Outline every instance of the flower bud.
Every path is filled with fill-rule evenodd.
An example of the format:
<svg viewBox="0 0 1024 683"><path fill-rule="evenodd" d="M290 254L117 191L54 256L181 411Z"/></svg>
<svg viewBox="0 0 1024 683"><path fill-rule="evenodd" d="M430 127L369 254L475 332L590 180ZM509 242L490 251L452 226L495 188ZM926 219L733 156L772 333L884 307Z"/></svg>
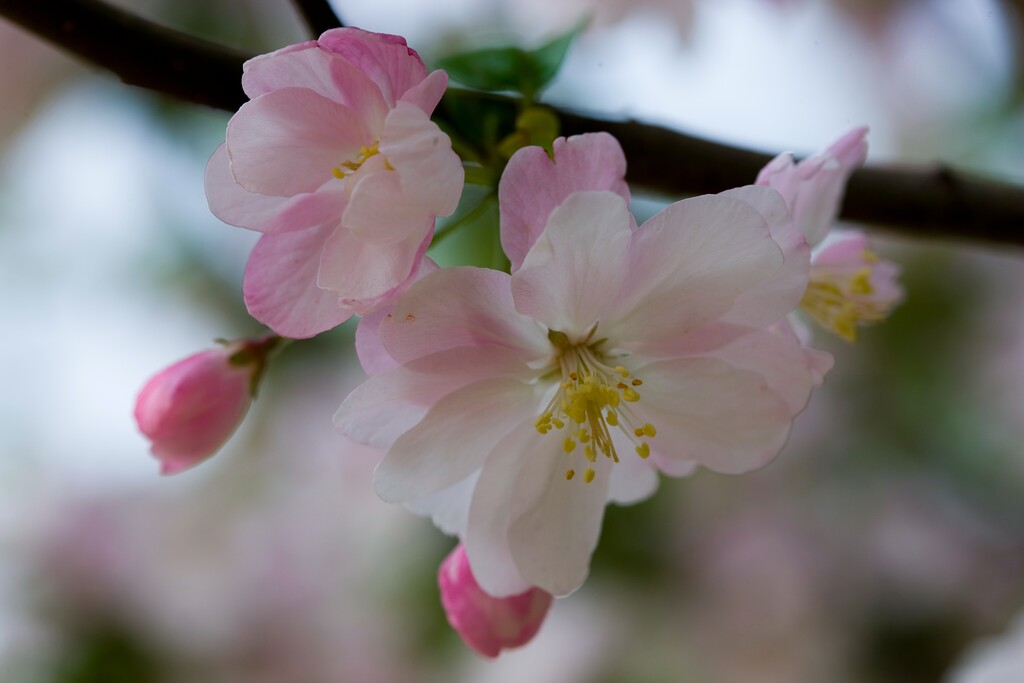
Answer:
<svg viewBox="0 0 1024 683"><path fill-rule="evenodd" d="M520 647L530 641L537 633L553 601L551 594L537 587L520 594L502 598L493 597L482 590L473 576L463 545L459 544L440 565L438 577L442 603L449 622L467 645L484 656L495 658L504 649Z"/></svg>
<svg viewBox="0 0 1024 683"><path fill-rule="evenodd" d="M267 355L279 340L276 336L264 340L236 342L192 355L168 367L151 378L139 393L135 408L135 418L141 432L152 442L151 451L161 463L161 475L175 474L191 467L211 456L231 437L243 419L251 403L256 385L264 367Z"/></svg>

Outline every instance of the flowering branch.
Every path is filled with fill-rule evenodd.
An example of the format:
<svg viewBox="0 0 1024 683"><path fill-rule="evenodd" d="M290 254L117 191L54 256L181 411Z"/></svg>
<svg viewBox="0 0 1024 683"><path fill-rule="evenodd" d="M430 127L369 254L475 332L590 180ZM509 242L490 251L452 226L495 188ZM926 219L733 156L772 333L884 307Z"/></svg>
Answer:
<svg viewBox="0 0 1024 683"><path fill-rule="evenodd" d="M172 30L95 0L0 0L0 14L64 49L119 76L125 82L195 103L233 111L247 100L240 86L241 65L250 55ZM1024 245L1024 188L1009 183L972 177L942 166L931 168L862 168L851 176L841 214L843 219L882 224L895 232L922 237L946 237ZM561 111L565 134L607 130L620 140L629 161L629 181L647 189L672 195L715 192L751 182L771 156L632 121L608 121ZM324 3L295 0L310 26L338 25L324 14ZM450 90L445 99L488 97L515 106L509 98Z"/></svg>
<svg viewBox="0 0 1024 683"><path fill-rule="evenodd" d="M330 29L344 26L344 25L326 0L291 0L302 17L310 31L314 35L318 35Z"/></svg>

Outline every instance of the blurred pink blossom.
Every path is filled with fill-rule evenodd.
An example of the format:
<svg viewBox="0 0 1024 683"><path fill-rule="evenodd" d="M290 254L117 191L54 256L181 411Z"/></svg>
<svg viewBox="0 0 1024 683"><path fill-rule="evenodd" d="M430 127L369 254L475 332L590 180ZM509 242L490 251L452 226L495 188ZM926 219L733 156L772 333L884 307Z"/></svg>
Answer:
<svg viewBox="0 0 1024 683"><path fill-rule="evenodd" d="M520 647L529 642L539 630L553 602L552 595L540 589L534 588L517 595L501 598L492 597L480 588L473 575L463 546L459 544L440 565L438 577L442 603L451 626L472 649L488 657L497 657L502 650Z"/></svg>
<svg viewBox="0 0 1024 683"><path fill-rule="evenodd" d="M246 62L241 85L252 100L241 107L228 124L226 142L214 153L207 168L206 187L211 210L223 221L265 233L252 253L245 275L244 296L251 314L283 336L309 337L377 307L412 274L430 242L436 216L454 212L461 194L464 171L448 137L429 119L448 83L444 71L427 72L417 53L401 37L347 28L326 31L319 40L293 45Z"/></svg>
<svg viewBox="0 0 1024 683"><path fill-rule="evenodd" d="M161 474L176 474L193 466L212 456L232 436L249 409L256 383L263 368L267 354L278 342L277 336L253 342L238 342L200 352L175 363L152 377L139 393L135 408L135 418L140 430L152 443L151 452L161 463Z"/></svg>
<svg viewBox="0 0 1024 683"><path fill-rule="evenodd" d="M829 234L838 213L850 174L863 163L867 156L866 128L860 127L846 133L823 153L798 162L788 153L779 154L758 175L757 184L774 188L783 196L800 231L813 249L807 292L801 303L801 310L823 327L849 341L855 341L857 325L883 320L904 295L898 283L899 268L892 262L881 259L869 249L866 236L859 232Z"/></svg>
<svg viewBox="0 0 1024 683"><path fill-rule="evenodd" d="M536 586L557 596L573 592L586 577L607 501L628 504L649 496L657 486L657 471L685 476L699 463L719 472L738 473L766 465L784 445L794 416L803 409L815 380L796 341L767 330L796 306L806 287L807 249L782 249L795 229L777 192L752 186L675 203L638 228L619 192L587 190L550 180L570 193L549 212L541 207L523 222L503 222L502 230L528 230L528 235L503 235L503 244L526 244L526 254L513 274L477 268L446 268L421 278L397 299L392 314L380 323L379 343L398 366L374 376L344 400L335 424L355 440L389 450L374 474L375 489L384 500L405 503L463 541L475 578L486 593L503 598ZM554 165L555 174L576 172L592 163L609 163L611 148L606 137L594 136L565 142L583 146L577 161ZM505 184L552 171L550 161L527 148L511 159L501 193L515 195Z"/></svg>

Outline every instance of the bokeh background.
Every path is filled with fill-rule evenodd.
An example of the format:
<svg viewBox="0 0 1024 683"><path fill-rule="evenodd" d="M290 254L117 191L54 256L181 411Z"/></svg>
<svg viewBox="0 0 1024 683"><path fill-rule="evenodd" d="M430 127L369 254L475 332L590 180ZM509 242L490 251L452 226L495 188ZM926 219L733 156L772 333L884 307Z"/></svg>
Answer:
<svg viewBox="0 0 1024 683"><path fill-rule="evenodd" d="M702 471L684 480L665 480L652 500L629 508L610 507L589 582L555 607L534 643L492 662L476 657L447 626L436 595L435 568L454 543L424 520L374 499L369 479L379 454L339 437L329 421L340 400L361 380L349 326L288 348L277 360L243 428L217 458L181 476L161 479L131 418L134 396L149 374L219 338L260 333L240 302L241 272L255 235L220 224L206 209L202 177L205 161L223 137L228 114L182 104L122 85L0 19L0 554L0 679L17 683L508 682L918 683L943 680L973 641L1004 631L1024 602L1024 250L886 235L885 226L871 226L879 253L903 263L907 302L853 346L819 334L816 345L834 352L838 364L800 418L785 453L763 471L735 478ZM348 24L405 35L429 63L457 49L507 42L533 44L593 15L546 100L606 116L629 116L768 151L813 152L856 124L870 125L871 163L944 163L1024 184L1024 10L1009 0L446 0L336 0L335 7ZM122 0L118 4L162 23L250 51L267 51L308 37L286 0ZM646 197L634 208L647 215L668 198ZM466 259L465 244L442 257Z"/></svg>

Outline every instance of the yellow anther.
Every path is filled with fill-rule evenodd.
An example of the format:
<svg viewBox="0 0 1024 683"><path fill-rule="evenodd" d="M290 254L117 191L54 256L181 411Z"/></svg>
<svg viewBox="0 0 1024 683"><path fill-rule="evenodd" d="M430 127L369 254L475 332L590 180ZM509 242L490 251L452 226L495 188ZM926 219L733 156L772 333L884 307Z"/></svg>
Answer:
<svg viewBox="0 0 1024 683"><path fill-rule="evenodd" d="M648 437L652 437L656 436L656 428L650 423L645 423L642 428L643 434Z"/></svg>
<svg viewBox="0 0 1024 683"><path fill-rule="evenodd" d="M569 373L569 377L573 382L577 382L578 380L578 374L574 371Z"/></svg>
<svg viewBox="0 0 1024 683"><path fill-rule="evenodd" d="M590 483L594 480L595 476L595 471L591 468L588 467L584 473L584 480L586 483Z"/></svg>
<svg viewBox="0 0 1024 683"><path fill-rule="evenodd" d="M641 428L636 428L634 431L635 436L639 438L644 436L644 430Z"/></svg>
<svg viewBox="0 0 1024 683"><path fill-rule="evenodd" d="M623 390L629 388L627 387L629 386L622 382L618 382L616 385L617 389Z"/></svg>
<svg viewBox="0 0 1024 683"><path fill-rule="evenodd" d="M585 458L591 462L596 462L596 454L593 447L594 446L587 444L584 449Z"/></svg>
<svg viewBox="0 0 1024 683"><path fill-rule="evenodd" d="M605 422L610 426L618 426L619 422L618 419L617 414L609 410L605 417Z"/></svg>
<svg viewBox="0 0 1024 683"><path fill-rule="evenodd" d="M628 387L622 391L622 399L628 402L634 402L638 401L640 397L638 393L630 387Z"/></svg>
<svg viewBox="0 0 1024 683"><path fill-rule="evenodd" d="M346 176L345 172L339 167L336 167L331 170L333 176L338 179L344 179Z"/></svg>
<svg viewBox="0 0 1024 683"><path fill-rule="evenodd" d="M650 448L649 443L643 442L635 449L640 458L647 459L650 455Z"/></svg>
<svg viewBox="0 0 1024 683"><path fill-rule="evenodd" d="M635 386L640 386L643 384L643 380L639 378L634 378L631 382L632 386L637 387Z"/></svg>
<svg viewBox="0 0 1024 683"><path fill-rule="evenodd" d="M619 374L623 378L629 377L629 371L624 367L619 365L614 368L615 372Z"/></svg>
<svg viewBox="0 0 1024 683"><path fill-rule="evenodd" d="M563 449L565 453L570 453L576 448L576 443L571 437L567 437L563 443Z"/></svg>
<svg viewBox="0 0 1024 683"><path fill-rule="evenodd" d="M874 291L870 279L871 274L869 268L863 268L853 277L850 283L850 290L852 294L859 295L871 295Z"/></svg>
<svg viewBox="0 0 1024 683"><path fill-rule="evenodd" d="M576 435L580 442L585 444L589 442L591 438L590 434L585 428L581 428Z"/></svg>
<svg viewBox="0 0 1024 683"><path fill-rule="evenodd" d="M563 421L557 418L552 418L551 423L555 428L560 429L564 428L565 424Z"/></svg>
<svg viewBox="0 0 1024 683"><path fill-rule="evenodd" d="M572 480L575 475L575 473L574 469L570 469L566 470L565 475L566 480Z"/></svg>

